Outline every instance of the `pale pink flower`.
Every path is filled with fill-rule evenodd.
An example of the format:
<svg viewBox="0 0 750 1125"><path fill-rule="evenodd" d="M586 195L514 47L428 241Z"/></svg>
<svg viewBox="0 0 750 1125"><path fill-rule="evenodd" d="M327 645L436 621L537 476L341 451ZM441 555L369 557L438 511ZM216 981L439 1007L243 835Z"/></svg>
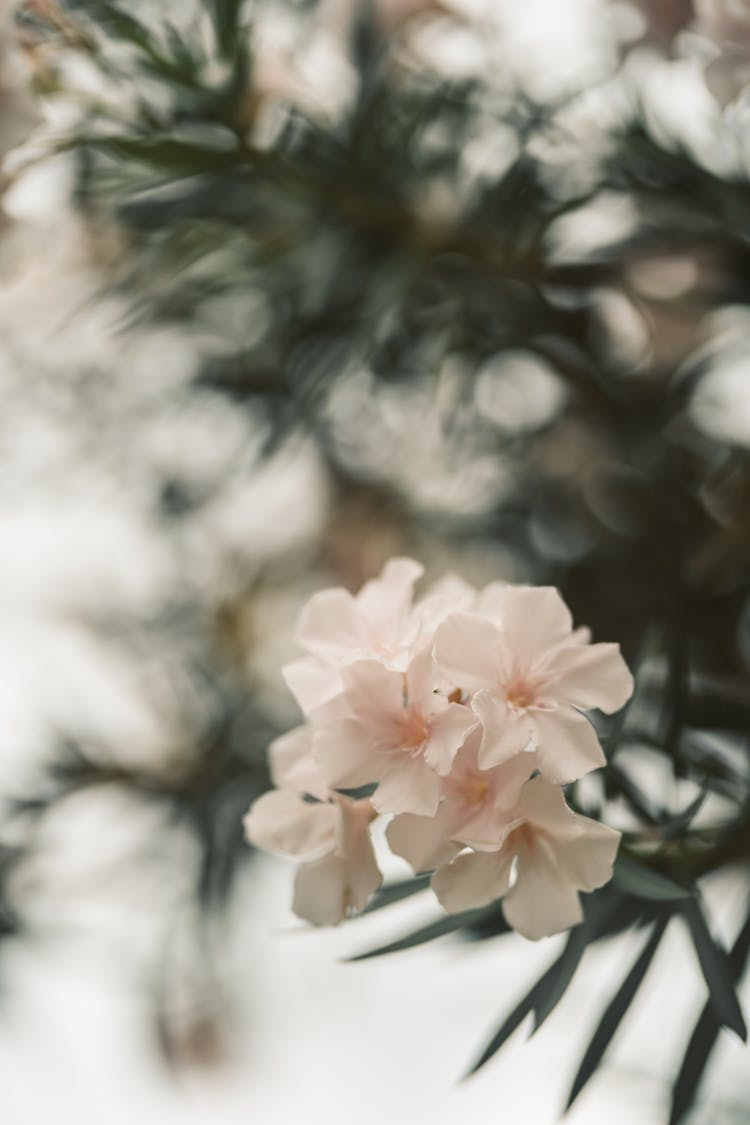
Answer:
<svg viewBox="0 0 750 1125"><path fill-rule="evenodd" d="M424 570L418 562L405 558L393 558L387 563L378 577L365 583L355 596L342 587L325 589L313 595L301 610L296 635L297 642L311 655L288 664L281 673L306 716L341 692L340 668L353 661L369 658L378 659L392 667L405 668L421 628L421 623L412 614L413 586Z"/></svg>
<svg viewBox="0 0 750 1125"><path fill-rule="evenodd" d="M432 816L437 809L441 792L439 775L447 774L468 733L477 726L477 718L469 708L449 701L434 692L437 674L429 649L416 655L403 673L373 660L358 661L341 669L343 691L334 701L314 714L314 754L327 784L337 788L352 788L378 782L372 801L379 812L412 812Z"/></svg>
<svg viewBox="0 0 750 1125"><path fill-rule="evenodd" d="M479 850L498 850L509 831L522 787L536 769L536 754L521 753L499 766L487 771L479 768L476 756L482 733L478 731L471 734L457 755L450 772L441 782L442 799L435 817L418 816L408 813L396 816L388 827L387 838L391 850L408 861L417 873L431 870L452 859L466 846Z"/></svg>
<svg viewBox="0 0 750 1125"><path fill-rule="evenodd" d="M244 819L245 834L250 842L265 850L307 860L297 871L292 909L298 916L317 925L336 925L353 910L361 911L382 882L368 828L376 815L369 800L355 800L334 793L329 802L309 802L291 791L280 789L267 792L255 802Z"/></svg>
<svg viewBox="0 0 750 1125"><path fill-rule="evenodd" d="M302 724L274 740L268 747L268 756L272 781L277 788L291 791L298 794L308 794L323 802L329 798L330 791L321 774L312 752L312 729Z"/></svg>
<svg viewBox="0 0 750 1125"><path fill-rule="evenodd" d="M471 705L483 725L484 735L479 752L479 764L484 770L496 766L530 745L537 750L540 771L560 784L572 781L605 763L595 730L580 711L598 708L609 714L621 708L632 693L633 680L616 644L586 644L586 635L572 629L570 613L554 587L508 586L492 588L493 621L467 612L449 616L438 628L435 635L435 656L439 667L457 688L472 695Z"/></svg>
<svg viewBox="0 0 750 1125"><path fill-rule="evenodd" d="M431 882L440 903L451 913L485 905L503 896L503 911L509 924L532 941L560 932L582 921L583 915L578 892L594 890L610 880L621 833L570 811L559 787L537 776L525 784L516 811L515 822L500 848L493 852L465 852L437 870Z"/></svg>

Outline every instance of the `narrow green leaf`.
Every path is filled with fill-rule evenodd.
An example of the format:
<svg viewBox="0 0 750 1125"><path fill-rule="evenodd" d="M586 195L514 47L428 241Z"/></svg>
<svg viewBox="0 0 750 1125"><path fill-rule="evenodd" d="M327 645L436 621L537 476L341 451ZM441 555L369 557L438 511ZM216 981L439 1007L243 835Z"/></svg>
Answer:
<svg viewBox="0 0 750 1125"><path fill-rule="evenodd" d="M635 897L658 901L676 901L690 898L693 893L692 889L682 886L661 872L653 871L644 864L623 854L618 856L614 867L613 882L618 889Z"/></svg>
<svg viewBox="0 0 750 1125"><path fill-rule="evenodd" d="M425 943L454 932L472 923L482 917L486 913L487 907L449 915L440 918L399 939L346 959L351 962L356 962L411 948Z"/></svg>
<svg viewBox="0 0 750 1125"><path fill-rule="evenodd" d="M390 905L403 900L420 892L429 886L431 876L428 874L385 885L377 891L362 913L367 914L380 910Z"/></svg>
<svg viewBox="0 0 750 1125"><path fill-rule="evenodd" d="M709 991L710 1002L717 1018L722 1025L734 1031L744 1043L747 1038L747 1028L734 987L734 975L730 961L725 951L712 937L704 915L697 900L693 898L683 907L683 914L688 924L696 953Z"/></svg>
<svg viewBox="0 0 750 1125"><path fill-rule="evenodd" d="M576 972L591 936L590 930L584 923L572 929L562 954L549 976L544 990L534 1004L534 1024L532 1035L538 1030L560 1001L565 993Z"/></svg>
<svg viewBox="0 0 750 1125"><path fill-rule="evenodd" d="M711 1002L707 1001L690 1037L680 1069L674 1085L669 1125L678 1125L692 1105L700 1082L720 1031L720 1025ZM734 982L740 982L750 951L750 912L732 948L729 958Z"/></svg>
<svg viewBox="0 0 750 1125"><path fill-rule="evenodd" d="M581 926L571 932L561 954L510 1013L465 1076L468 1077L480 1069L500 1048L530 1012L534 1011L536 1016L535 1031L560 998L571 979L579 963L586 946L586 940L581 944L581 934L585 927ZM548 990L558 992L556 1000L550 1008L546 997Z"/></svg>
<svg viewBox="0 0 750 1125"><path fill-rule="evenodd" d="M669 918L665 917L654 926L650 936L628 974L606 1008L587 1048L572 1085L565 1109L568 1110L597 1069L624 1016L628 1010L643 980L665 931Z"/></svg>

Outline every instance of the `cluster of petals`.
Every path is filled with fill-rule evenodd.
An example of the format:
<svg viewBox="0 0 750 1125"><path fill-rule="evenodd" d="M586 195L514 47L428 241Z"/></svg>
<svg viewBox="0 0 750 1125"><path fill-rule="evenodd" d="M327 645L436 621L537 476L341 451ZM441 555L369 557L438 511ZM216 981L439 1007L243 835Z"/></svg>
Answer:
<svg viewBox="0 0 750 1125"><path fill-rule="evenodd" d="M275 788L255 802L245 820L247 839L264 849L303 859L295 884L294 911L315 924L334 924L353 911L361 911L381 880L369 833L378 814L391 817L385 836L392 851L407 860L416 872L433 872L432 886L447 911L460 911L502 899L507 922L532 940L558 932L582 920L579 891L592 891L610 879L620 834L569 809L561 787L605 764L596 732L585 711L619 711L632 693L632 678L616 644L592 644L587 630L574 629L570 613L556 589L492 583L479 592L457 578L444 579L415 601L413 589L423 570L414 560L394 558L355 595L341 588L316 593L301 611L296 639L306 654L283 671L306 722L272 744L269 754Z"/></svg>

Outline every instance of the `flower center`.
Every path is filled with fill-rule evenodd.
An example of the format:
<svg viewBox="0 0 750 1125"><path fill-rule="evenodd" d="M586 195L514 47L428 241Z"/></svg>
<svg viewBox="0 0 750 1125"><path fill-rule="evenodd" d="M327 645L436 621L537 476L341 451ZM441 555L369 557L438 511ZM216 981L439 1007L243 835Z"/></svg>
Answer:
<svg viewBox="0 0 750 1125"><path fill-rule="evenodd" d="M404 749L411 750L418 750L429 739L430 729L428 722L418 711L407 711L401 726L402 739L401 744Z"/></svg>
<svg viewBox="0 0 750 1125"><path fill-rule="evenodd" d="M506 701L513 710L524 711L534 706L536 699L536 692L533 685L522 679L518 679L511 682L506 689Z"/></svg>

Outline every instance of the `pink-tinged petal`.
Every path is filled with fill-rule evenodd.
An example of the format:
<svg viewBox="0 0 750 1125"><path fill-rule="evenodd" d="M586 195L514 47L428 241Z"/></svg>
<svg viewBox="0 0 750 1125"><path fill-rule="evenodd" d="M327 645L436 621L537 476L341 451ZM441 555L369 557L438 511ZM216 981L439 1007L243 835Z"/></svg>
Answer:
<svg viewBox="0 0 750 1125"><path fill-rule="evenodd" d="M577 839L559 844L557 852L558 864L566 879L578 889L589 892L607 883L612 877L613 866L620 842L621 836L619 832L586 817L577 816L577 820L583 832Z"/></svg>
<svg viewBox="0 0 750 1125"><path fill-rule="evenodd" d="M324 782L334 788L355 788L378 780L390 760L379 754L368 729L356 719L348 718L324 726L313 733L313 756Z"/></svg>
<svg viewBox="0 0 750 1125"><path fill-rule="evenodd" d="M431 649L428 647L417 653L410 661L406 670L406 693L410 707L417 707L427 714L434 701L434 691L438 677L438 673L433 660Z"/></svg>
<svg viewBox="0 0 750 1125"><path fill-rule="evenodd" d="M449 838L454 819L442 805L435 817L417 816L407 813L396 816L389 825L386 834L391 851L407 860L417 874L434 869L454 858L462 847Z"/></svg>
<svg viewBox="0 0 750 1125"><path fill-rule="evenodd" d="M347 915L347 863L341 856L329 855L311 863L304 864L298 869L295 880L292 908L296 916L319 926L328 926L337 925Z"/></svg>
<svg viewBox="0 0 750 1125"><path fill-rule="evenodd" d="M321 591L312 596L301 611L295 639L306 650L328 662L336 664L366 652L369 646L362 624L360 612L354 598L344 588L334 588Z"/></svg>
<svg viewBox="0 0 750 1125"><path fill-rule="evenodd" d="M475 691L484 688L494 688L499 684L502 674L502 637L496 626L476 615L461 612L449 615L436 630L434 646L435 659L441 672L457 687L465 691Z"/></svg>
<svg viewBox="0 0 750 1125"><path fill-rule="evenodd" d="M510 585L495 591L491 600L493 615L499 614L503 633L508 648L521 664L529 664L544 656L549 649L569 637L572 630L572 620L570 612L557 590L553 587L514 586Z"/></svg>
<svg viewBox="0 0 750 1125"><path fill-rule="evenodd" d="M486 905L505 894L509 884L513 854L501 851L477 853L473 852L463 853L450 863L439 868L432 877L431 885L441 905L451 914Z"/></svg>
<svg viewBox="0 0 750 1125"><path fill-rule="evenodd" d="M517 822L512 818L507 810L498 809L488 803L474 815L468 819L456 830L455 837L463 845L468 846L477 851L496 851L501 847L509 832Z"/></svg>
<svg viewBox="0 0 750 1125"><path fill-rule="evenodd" d="M416 645L431 645L435 630L442 621L452 613L464 610L468 611L472 608L477 591L458 576L449 574L434 583L415 607L413 613L417 626Z"/></svg>
<svg viewBox="0 0 750 1125"><path fill-rule="evenodd" d="M579 819L568 806L560 786L540 775L529 780L522 788L515 814L518 818L542 830L547 835L553 835L558 841L574 839L581 835L582 829L579 823Z"/></svg>
<svg viewBox="0 0 750 1125"><path fill-rule="evenodd" d="M321 800L327 800L328 790L312 754L312 729L306 726L300 726L275 739L268 748L271 777L276 787L300 793L306 793Z"/></svg>
<svg viewBox="0 0 750 1125"><path fill-rule="evenodd" d="M379 577L365 583L356 598L357 606L366 629L371 649L383 655L396 656L402 644L411 639L405 635L409 625L408 619L412 598L414 585L423 573L423 567L413 559L398 557L388 561Z"/></svg>
<svg viewBox="0 0 750 1125"><path fill-rule="evenodd" d="M282 675L304 714L309 715L315 710L335 697L341 690L341 683L338 671L335 667L324 664L312 656L288 664L282 670Z"/></svg>
<svg viewBox="0 0 750 1125"><path fill-rule="evenodd" d="M480 721L482 729L482 737L478 752L478 762L481 769L486 770L500 765L525 750L531 739L534 732L534 723L527 714L519 713L508 707L506 703L487 691L480 691L474 696L471 706Z"/></svg>
<svg viewBox="0 0 750 1125"><path fill-rule="evenodd" d="M595 730L587 718L570 707L561 706L551 711L539 711L534 714L534 741L537 749L539 768L544 776L559 784L568 784L605 765L606 761Z"/></svg>
<svg viewBox="0 0 750 1125"><path fill-rule="evenodd" d="M353 714L375 730L381 733L405 714L403 673L386 667L376 660L359 660L340 670L344 687L343 694Z"/></svg>
<svg viewBox="0 0 750 1125"><path fill-rule="evenodd" d="M405 755L402 758L392 758L372 798L372 802L378 812L399 814L409 812L425 816L434 816L438 806L441 793L439 777L424 762L421 758L411 758Z"/></svg>
<svg viewBox="0 0 750 1125"><path fill-rule="evenodd" d="M447 775L459 750L472 730L478 726L477 718L471 709L459 704L452 703L430 721L430 733L424 751L425 760L439 775Z"/></svg>
<svg viewBox="0 0 750 1125"><path fill-rule="evenodd" d="M524 849L518 857L517 881L503 901L503 912L510 926L529 939L534 941L563 931L583 921L583 913L576 889L562 879L552 856L548 855L545 848L536 846L532 854Z"/></svg>
<svg viewBox="0 0 750 1125"><path fill-rule="evenodd" d="M616 712L627 702L633 691L633 678L620 652L619 644L601 643L592 645L577 644L563 647L553 658L545 670L551 681L545 691L554 698L585 710L597 708L608 714Z"/></svg>
<svg viewBox="0 0 750 1125"><path fill-rule="evenodd" d="M343 857L347 864L347 906L358 911L363 910L371 895L382 884L382 875L377 864L370 833L370 825L376 814L369 799L354 800L344 796L336 797L340 810L339 833L336 854Z"/></svg>
<svg viewBox="0 0 750 1125"><path fill-rule="evenodd" d="M273 790L263 795L252 805L243 822L246 836L249 841L262 849L291 856L305 856L331 849L335 846L338 817L337 809L329 804L304 802L301 797L286 790Z"/></svg>

